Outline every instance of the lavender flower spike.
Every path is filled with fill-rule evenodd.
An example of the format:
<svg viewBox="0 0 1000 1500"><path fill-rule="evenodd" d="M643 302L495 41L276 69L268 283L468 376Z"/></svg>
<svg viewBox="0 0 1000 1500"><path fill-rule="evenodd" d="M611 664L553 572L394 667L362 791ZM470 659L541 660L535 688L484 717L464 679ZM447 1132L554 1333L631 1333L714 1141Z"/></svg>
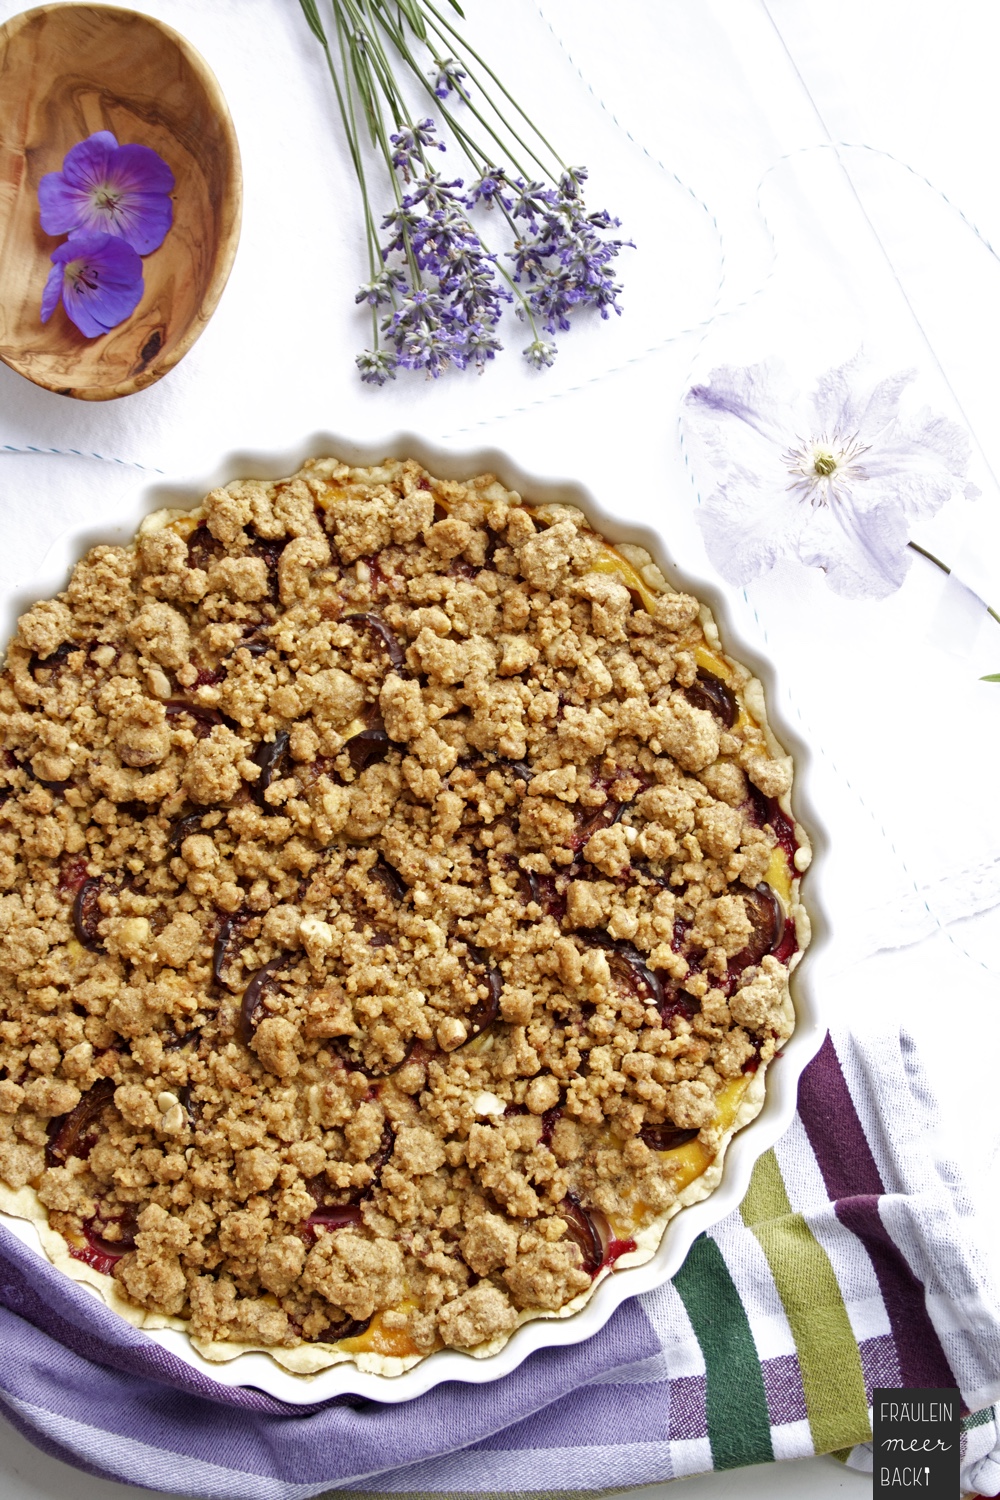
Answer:
<svg viewBox="0 0 1000 1500"><path fill-rule="evenodd" d="M396 368L423 370L436 379L449 367L461 369L473 364L481 370L501 347L495 330L510 292L498 282L495 256L486 249L469 219L460 179L447 181L427 167L425 148L436 145L434 120L428 118L391 136L392 164L403 180L413 186L381 224L390 237L380 248L382 269L358 292L356 301L392 305L379 323L379 331L395 349L391 365L375 364L371 351L357 360L363 381L380 384ZM389 264L394 255L403 258L403 265Z"/></svg>
<svg viewBox="0 0 1000 1500"><path fill-rule="evenodd" d="M469 98L469 91L463 86L468 74L454 58L446 58L439 61L435 75L432 81L432 87L435 94L439 99L446 100L453 91L465 98Z"/></svg>
<svg viewBox="0 0 1000 1500"><path fill-rule="evenodd" d="M49 234L67 233L74 236L104 233L119 237L143 256L159 247L172 224L173 173L159 155L148 147L132 144L119 146L114 134L101 130L74 146L65 157L62 171L43 175L38 190L42 230Z"/></svg>
<svg viewBox="0 0 1000 1500"><path fill-rule="evenodd" d="M822 570L832 590L848 597L883 598L901 586L913 557L908 545L912 523L935 514L954 495L973 497L979 492L964 481L971 448L966 433L953 422L926 409L911 417L900 414L900 398L914 372L901 372L882 380L873 379L862 353L820 377L811 393L803 393L780 362L771 360L746 368L721 367L712 371L708 384L693 387L685 398L683 420L694 449L699 450L715 482L698 516L708 553L720 573L733 584L744 585L785 557Z"/></svg>
<svg viewBox="0 0 1000 1500"><path fill-rule="evenodd" d="M131 315L143 294L142 264L139 255L122 238L102 233L80 235L64 242L51 255L53 266L44 289L41 307L41 322L48 322L61 297L68 316L84 335L91 338L102 335Z"/></svg>
<svg viewBox="0 0 1000 1500"><path fill-rule="evenodd" d="M390 352L380 349L375 351L364 351L356 357L356 364L363 382L380 387L389 379L395 379L396 358Z"/></svg>
<svg viewBox="0 0 1000 1500"><path fill-rule="evenodd" d="M526 360L533 369L540 369L552 366L557 350L555 343L537 337L522 351Z"/></svg>

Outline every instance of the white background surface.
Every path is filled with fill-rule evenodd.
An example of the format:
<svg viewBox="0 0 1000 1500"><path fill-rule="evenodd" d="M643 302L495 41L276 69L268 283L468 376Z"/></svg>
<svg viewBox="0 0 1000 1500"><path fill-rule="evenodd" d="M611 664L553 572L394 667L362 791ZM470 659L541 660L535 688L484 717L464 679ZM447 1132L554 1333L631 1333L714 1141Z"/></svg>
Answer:
<svg viewBox="0 0 1000 1500"><path fill-rule="evenodd" d="M59 532L107 517L148 477L128 462L177 476L211 470L223 452L288 449L318 430L369 438L403 427L455 448L498 445L535 472L582 478L616 511L657 525L677 565L710 575L695 521L694 492L677 450L676 411L683 390L717 363L747 363L776 352L809 376L865 347L886 370L916 367L919 399L967 424L981 499L948 507L919 536L996 606L1000 597L1000 467L999 264L935 187L1000 245L994 72L1000 16L980 0L767 0L617 0L614 17L600 0L510 0L502 15L485 0L466 0L469 30L572 160L591 166L591 204L616 211L638 247L622 256L624 317L563 337L557 367L538 377L518 363L519 328L493 368L433 383L414 376L376 393L357 383L352 358L366 336L352 293L365 274L354 197L318 52L291 0L141 0L134 6L171 22L200 48L224 86L241 140L246 191L242 246L213 324L181 366L149 392L102 406L65 402L0 369L0 447L77 449L127 463L0 453L1 589L21 584ZM944 1143L977 1193L985 1238L999 1245L995 1161L1000 1132L995 1110L1000 884L1000 806L995 768L1000 689L977 680L1000 667L1000 629L919 560L899 595L878 605L837 600L819 577L790 567L729 600L739 629L775 662L803 737L819 748L816 795L833 835L831 917L840 963L827 1003L859 1025L906 1020L916 1033L944 1111ZM869 1494L871 1480L826 1459L684 1481L683 1496ZM0 1488L14 1500L106 1500L136 1491L77 1475L5 1430L0 1441ZM22 7L0 0L0 21Z"/></svg>

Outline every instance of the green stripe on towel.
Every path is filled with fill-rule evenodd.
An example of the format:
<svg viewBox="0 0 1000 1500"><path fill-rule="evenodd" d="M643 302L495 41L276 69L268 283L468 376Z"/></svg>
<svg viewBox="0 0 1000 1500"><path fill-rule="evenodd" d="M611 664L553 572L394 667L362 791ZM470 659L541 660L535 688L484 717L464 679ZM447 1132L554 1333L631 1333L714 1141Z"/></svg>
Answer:
<svg viewBox="0 0 1000 1500"><path fill-rule="evenodd" d="M741 1212L745 1224L751 1229L764 1251L791 1329L801 1369L808 1420L817 1454L872 1440L860 1354L831 1262L799 1213L793 1213L774 1152L770 1150L758 1160Z"/></svg>
<svg viewBox="0 0 1000 1500"><path fill-rule="evenodd" d="M687 1312L705 1360L706 1372L706 1416L714 1469L726 1469L774 1460L766 1396L757 1350L743 1304L715 1241L703 1235L696 1240L674 1283Z"/></svg>

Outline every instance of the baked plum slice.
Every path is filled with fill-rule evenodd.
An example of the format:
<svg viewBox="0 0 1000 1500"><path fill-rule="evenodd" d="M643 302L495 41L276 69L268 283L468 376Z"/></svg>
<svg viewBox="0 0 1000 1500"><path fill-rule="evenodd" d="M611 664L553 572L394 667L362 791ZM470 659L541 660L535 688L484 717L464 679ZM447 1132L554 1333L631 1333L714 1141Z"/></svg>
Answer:
<svg viewBox="0 0 1000 1500"><path fill-rule="evenodd" d="M695 682L682 690L686 698L694 707L710 713L726 728L730 729L735 725L739 715L739 705L734 695L726 683L719 677L702 669L698 671Z"/></svg>
<svg viewBox="0 0 1000 1500"><path fill-rule="evenodd" d="M317 1209L301 1224L299 1234L310 1243L314 1243L320 1232L333 1232L343 1227L360 1225L362 1221L362 1213L359 1201L351 1201L340 1204L323 1202L322 1197L325 1187L325 1179L313 1179L306 1184L307 1191L318 1201Z"/></svg>
<svg viewBox="0 0 1000 1500"><path fill-rule="evenodd" d="M206 525L201 524L192 531L187 541L188 566L192 569L208 570L214 562L222 556L225 550L224 544L214 536Z"/></svg>
<svg viewBox="0 0 1000 1500"><path fill-rule="evenodd" d="M314 1239L317 1228L334 1230L349 1224L359 1224L362 1219L361 1203L371 1197L380 1182L382 1171L392 1154L395 1144L395 1133L387 1120L383 1126L379 1144L365 1164L374 1172L371 1181L363 1188L333 1189L323 1174L306 1181L306 1189L318 1206L303 1224L303 1231Z"/></svg>
<svg viewBox="0 0 1000 1500"><path fill-rule="evenodd" d="M365 727L347 741L345 746L353 771L358 774L370 765L385 759L389 751L391 743L380 714L375 713Z"/></svg>
<svg viewBox="0 0 1000 1500"><path fill-rule="evenodd" d="M583 930L578 934L588 946L599 947L606 951L610 970L620 988L646 1003L660 1008L664 1001L664 988L659 975L649 968L640 952L631 944L624 940L614 940L606 933L596 930Z"/></svg>
<svg viewBox="0 0 1000 1500"><path fill-rule="evenodd" d="M757 827L770 826L778 846L784 853L791 872L796 873L795 858L799 845L795 832L795 822L784 812L777 797L767 797L751 784L749 797L742 807Z"/></svg>
<svg viewBox="0 0 1000 1500"><path fill-rule="evenodd" d="M752 889L742 886L737 887L738 894L743 898L744 906L751 925L751 933L749 941L745 947L728 960L728 974L732 980L750 966L759 964L766 954L773 953L781 947L786 927L784 913L778 897L768 884L762 882Z"/></svg>
<svg viewBox="0 0 1000 1500"><path fill-rule="evenodd" d="M185 699L175 698L165 701L164 707L168 720L185 716L190 717L195 723L195 733L198 738L206 738L211 732L212 728L223 724L233 729L235 723L215 708Z"/></svg>
<svg viewBox="0 0 1000 1500"><path fill-rule="evenodd" d="M562 1105L555 1105L541 1116L542 1128L539 1140L540 1144L549 1147L552 1141L555 1128L564 1111Z"/></svg>
<svg viewBox="0 0 1000 1500"><path fill-rule="evenodd" d="M263 626L251 626L248 631L231 649L226 655L226 659L232 656L239 650L246 650L252 658L264 655L271 647L271 642L266 630Z"/></svg>
<svg viewBox="0 0 1000 1500"><path fill-rule="evenodd" d="M385 860L384 856L380 855L369 871L369 878L377 879L397 902L403 902L410 891L399 872Z"/></svg>
<svg viewBox="0 0 1000 1500"><path fill-rule="evenodd" d="M292 962L292 954L282 953L271 959L254 973L246 987L242 999L239 1026L239 1036L246 1046L250 1046L259 1020L258 1014L269 987L276 982L279 971Z"/></svg>
<svg viewBox="0 0 1000 1500"><path fill-rule="evenodd" d="M76 894L87 879L88 859L83 856L64 856L60 866L57 888L62 895Z"/></svg>
<svg viewBox="0 0 1000 1500"><path fill-rule="evenodd" d="M252 528L248 528L247 534L251 541L246 555L261 558L265 563L268 575L269 599L276 603L279 598L279 578L278 567L281 556L291 538L272 539L260 537Z"/></svg>
<svg viewBox="0 0 1000 1500"><path fill-rule="evenodd" d="M362 1320L346 1319L338 1324L329 1326L322 1334L323 1342L332 1343L347 1339L359 1337L367 1331L372 1321L371 1317Z"/></svg>
<svg viewBox="0 0 1000 1500"><path fill-rule="evenodd" d="M503 987L503 980L501 972L492 962L488 954L480 948L467 944L469 954L474 967L485 969L484 981L487 988L486 996L478 998L476 1002L465 1015L464 1020L469 1032L469 1038L479 1035L497 1020Z"/></svg>
<svg viewBox="0 0 1000 1500"><path fill-rule="evenodd" d="M367 612L345 615L344 622L364 627L384 650L393 669L401 676L408 675L406 664L404 649L383 618L375 613Z"/></svg>
<svg viewBox="0 0 1000 1500"><path fill-rule="evenodd" d="M185 839L191 834L204 831L202 824L203 817L210 809L206 807L197 811L183 815L171 825L167 841L167 850L173 853L178 850Z"/></svg>
<svg viewBox="0 0 1000 1500"><path fill-rule="evenodd" d="M658 1008L662 1006L664 998L663 986L657 974L649 968L639 953L630 944L620 943L609 955L608 959L612 974L621 986L641 1000Z"/></svg>
<svg viewBox="0 0 1000 1500"><path fill-rule="evenodd" d="M105 886L101 878L89 877L78 886L72 907L72 923L77 940L85 947L93 951L99 951L102 947L98 932L98 924L103 918L99 903L99 897Z"/></svg>
<svg viewBox="0 0 1000 1500"><path fill-rule="evenodd" d="M605 1242L611 1237L602 1216L597 1210L585 1208L577 1196L571 1191L559 1206L559 1214L567 1223L566 1237L579 1248L582 1258L582 1269L592 1276L596 1276L604 1260Z"/></svg>
<svg viewBox="0 0 1000 1500"><path fill-rule="evenodd" d="M559 1206L559 1215L567 1222L567 1238L577 1245L583 1259L582 1268L594 1279L604 1268L612 1268L620 1257L635 1250L637 1246L634 1238L620 1239L615 1236L605 1216L597 1209L583 1205L575 1193L570 1192Z"/></svg>
<svg viewBox="0 0 1000 1500"><path fill-rule="evenodd" d="M594 834L601 830L612 826L620 820L629 803L619 802L610 796L601 807L586 813L569 839L570 847L575 851L581 850Z"/></svg>
<svg viewBox="0 0 1000 1500"><path fill-rule="evenodd" d="M241 910L224 918L220 924L213 948L213 978L217 984L226 984L225 971L231 961L236 955L233 949L239 950L241 945L240 936L243 927L254 918L250 911Z"/></svg>
<svg viewBox="0 0 1000 1500"><path fill-rule="evenodd" d="M109 1079L100 1079L81 1098L78 1104L68 1113L52 1120L49 1124L45 1158L48 1167L64 1166L69 1159L75 1157L85 1158L101 1136L101 1120L107 1110L114 1107L115 1084Z"/></svg>
<svg viewBox="0 0 1000 1500"><path fill-rule="evenodd" d="M273 740L261 742L255 749L251 758L254 764L260 767L260 775L250 786L250 793L254 800L265 814L272 815L279 811L267 802L265 794L282 767L282 763L287 754L290 737L288 731L281 730L277 732Z"/></svg>
<svg viewBox="0 0 1000 1500"><path fill-rule="evenodd" d="M664 973L662 980L663 998L658 1007L662 1025L667 1028L676 1016L689 1021L700 1009L698 1000L685 991Z"/></svg>
<svg viewBox="0 0 1000 1500"><path fill-rule="evenodd" d="M518 892L525 906L533 902L539 905L543 904L543 892L539 877L533 870L525 870L518 868L517 873Z"/></svg>
<svg viewBox="0 0 1000 1500"><path fill-rule="evenodd" d="M677 1148L696 1138L699 1133L697 1129L683 1129L668 1121L658 1125L644 1125L640 1131L640 1139L652 1150L659 1152L666 1152Z"/></svg>
<svg viewBox="0 0 1000 1500"><path fill-rule="evenodd" d="M783 909L775 892L764 881L751 890L744 888L740 890L752 928L750 947L756 952L760 950L761 957L779 945L784 934L785 920Z"/></svg>
<svg viewBox="0 0 1000 1500"><path fill-rule="evenodd" d="M426 1044L414 1037L410 1039L398 1060L393 1062L390 1066L374 1067L369 1065L361 1055L352 1050L349 1038L342 1036L327 1039L324 1045L342 1061L349 1071L361 1073L364 1077L374 1082L392 1076L409 1061L426 1061L430 1054L426 1052Z"/></svg>
<svg viewBox="0 0 1000 1500"><path fill-rule="evenodd" d="M32 781L57 795L62 796L73 783L69 779L60 781L52 780L41 777L33 769L30 758L26 756L20 757L9 750L6 754L11 768L20 769Z"/></svg>
<svg viewBox="0 0 1000 1500"><path fill-rule="evenodd" d="M81 1246L69 1244L69 1252L71 1257L89 1265L94 1269L104 1274L111 1274L118 1261L135 1248L136 1217L134 1210L126 1210L121 1216L109 1219L98 1215L84 1223L82 1229L85 1243ZM117 1238L109 1239L104 1232L113 1224L120 1230Z"/></svg>
<svg viewBox="0 0 1000 1500"><path fill-rule="evenodd" d="M37 669L52 670L63 665L71 654L88 649L86 645L65 640L46 656L41 656L37 653L33 653L29 660L28 669L33 677Z"/></svg>
<svg viewBox="0 0 1000 1500"><path fill-rule="evenodd" d="M375 1174L371 1183L364 1193L369 1194L379 1185L382 1171L393 1153L395 1142L395 1134L389 1122L385 1121L379 1144L375 1151L367 1160L367 1164Z"/></svg>

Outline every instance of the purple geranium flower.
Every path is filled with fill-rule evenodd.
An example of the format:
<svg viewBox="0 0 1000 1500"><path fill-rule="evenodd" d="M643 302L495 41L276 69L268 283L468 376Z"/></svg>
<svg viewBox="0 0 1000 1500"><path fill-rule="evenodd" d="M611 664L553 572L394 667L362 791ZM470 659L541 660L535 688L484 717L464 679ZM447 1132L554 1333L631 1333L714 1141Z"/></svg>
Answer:
<svg viewBox="0 0 1000 1500"><path fill-rule="evenodd" d="M172 203L169 196L174 187L174 174L158 154L148 147L132 144L119 146L114 134L101 130L74 146L65 157L62 170L42 177L38 191L42 229L48 234L80 235L102 233L119 237L140 254L148 254L161 244L172 224Z"/></svg>
<svg viewBox="0 0 1000 1500"><path fill-rule="evenodd" d="M138 304L143 292L142 262L136 251L122 239L109 233L81 234L66 241L51 254L53 268L48 277L42 298L41 319L46 323L62 298L67 314L84 335L91 337L103 335L130 315Z"/></svg>
<svg viewBox="0 0 1000 1500"><path fill-rule="evenodd" d="M715 488L700 509L698 518L712 562L729 582L744 586L786 556L822 570L831 588L847 597L883 598L901 586L912 558L908 546L911 523L933 515L952 496L979 494L965 479L970 447L966 433L949 419L925 409L913 416L900 415L900 397L914 372L901 372L880 381L873 378L861 354L823 375L809 394L800 390L782 364L773 359L747 368L720 367L712 371L708 384L692 387L684 401L684 423L715 473Z"/></svg>

